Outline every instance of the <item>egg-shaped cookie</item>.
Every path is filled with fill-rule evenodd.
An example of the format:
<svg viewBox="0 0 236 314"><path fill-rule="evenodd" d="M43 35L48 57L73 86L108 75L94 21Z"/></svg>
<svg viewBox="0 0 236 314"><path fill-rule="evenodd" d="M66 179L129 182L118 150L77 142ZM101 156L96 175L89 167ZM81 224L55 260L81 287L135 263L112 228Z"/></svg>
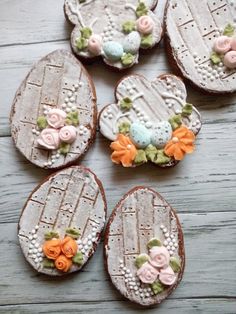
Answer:
<svg viewBox="0 0 236 314"><path fill-rule="evenodd" d="M18 237L22 251L26 259L37 272L53 276L59 276L78 271L87 263L89 259L94 253L100 240L106 217L106 203L104 191L101 183L97 177L88 169L81 166L71 166L51 175L35 188L29 197L24 207L19 221L18 232Z"/></svg>
<svg viewBox="0 0 236 314"><path fill-rule="evenodd" d="M146 187L135 187L122 198L113 211L107 225L105 235L105 265L111 280L113 284L122 295L131 301L139 304L143 306L150 306L158 304L164 300L176 289L182 278L185 264L185 255L183 233L177 214L172 208L157 192Z"/></svg>
<svg viewBox="0 0 236 314"><path fill-rule="evenodd" d="M12 137L17 148L30 162L42 168L57 169L64 167L73 163L85 153L93 142L96 132L96 120L97 116L96 97L95 89L92 80L84 67L69 51L57 50L44 57L38 62L34 66L21 84L16 94L13 104L10 117Z"/></svg>

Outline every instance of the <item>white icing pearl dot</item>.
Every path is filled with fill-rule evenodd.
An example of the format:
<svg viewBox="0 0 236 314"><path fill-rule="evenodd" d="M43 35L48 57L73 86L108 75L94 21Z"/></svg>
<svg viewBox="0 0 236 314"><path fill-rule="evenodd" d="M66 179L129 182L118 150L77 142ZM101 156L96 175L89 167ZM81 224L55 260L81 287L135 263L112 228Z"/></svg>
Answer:
<svg viewBox="0 0 236 314"><path fill-rule="evenodd" d="M166 233L167 232L167 228L163 228L163 232Z"/></svg>
<svg viewBox="0 0 236 314"><path fill-rule="evenodd" d="M171 250L169 251L170 255L173 255L173 251Z"/></svg>
<svg viewBox="0 0 236 314"><path fill-rule="evenodd" d="M175 242L174 247L177 248L178 246L177 242L176 244Z"/></svg>
<svg viewBox="0 0 236 314"><path fill-rule="evenodd" d="M70 108L66 108L66 112L68 113L72 111L71 110Z"/></svg>
<svg viewBox="0 0 236 314"><path fill-rule="evenodd" d="M29 254L32 254L32 250L30 248L28 251Z"/></svg>
<svg viewBox="0 0 236 314"><path fill-rule="evenodd" d="M31 236L29 236L29 240L32 241L33 237Z"/></svg>
<svg viewBox="0 0 236 314"><path fill-rule="evenodd" d="M67 95L69 96L67 97L71 97L73 94L70 90Z"/></svg>
<svg viewBox="0 0 236 314"><path fill-rule="evenodd" d="M174 251L175 249L174 245L173 247L172 245L171 250Z"/></svg>
<svg viewBox="0 0 236 314"><path fill-rule="evenodd" d="M69 102L69 98L66 97L65 99L65 103L68 103Z"/></svg>
<svg viewBox="0 0 236 314"><path fill-rule="evenodd" d="M30 243L29 248L33 248L34 247L32 243L31 245Z"/></svg>
<svg viewBox="0 0 236 314"><path fill-rule="evenodd" d="M85 245L84 248L86 250L90 249L89 248L88 245Z"/></svg>
<svg viewBox="0 0 236 314"><path fill-rule="evenodd" d="M96 242L96 238L92 238L92 242Z"/></svg>
<svg viewBox="0 0 236 314"><path fill-rule="evenodd" d="M161 225L160 228L162 231L164 229L164 225Z"/></svg>
<svg viewBox="0 0 236 314"><path fill-rule="evenodd" d="M35 258L34 259L35 263L38 263L39 259L37 257Z"/></svg>
<svg viewBox="0 0 236 314"><path fill-rule="evenodd" d="M164 246L167 246L168 244L168 242L166 240L163 242Z"/></svg>
<svg viewBox="0 0 236 314"><path fill-rule="evenodd" d="M88 242L88 245L92 245L92 241L90 239Z"/></svg>
<svg viewBox="0 0 236 314"><path fill-rule="evenodd" d="M168 250L170 250L170 246L168 244L167 249Z"/></svg>
<svg viewBox="0 0 236 314"><path fill-rule="evenodd" d="M81 251L84 255L85 251L84 248L83 250L82 248Z"/></svg>
<svg viewBox="0 0 236 314"><path fill-rule="evenodd" d="M37 257L40 257L41 255L41 253L37 252Z"/></svg>
<svg viewBox="0 0 236 314"><path fill-rule="evenodd" d="M84 245L80 244L78 246L80 250L84 247L82 246Z"/></svg>

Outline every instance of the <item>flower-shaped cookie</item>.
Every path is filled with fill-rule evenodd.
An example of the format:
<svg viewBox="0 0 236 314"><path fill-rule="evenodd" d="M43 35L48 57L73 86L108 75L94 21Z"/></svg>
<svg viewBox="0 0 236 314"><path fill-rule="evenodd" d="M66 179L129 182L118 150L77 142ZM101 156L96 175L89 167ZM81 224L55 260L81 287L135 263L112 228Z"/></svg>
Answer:
<svg viewBox="0 0 236 314"><path fill-rule="evenodd" d="M75 27L71 35L71 43L74 53L79 57L86 59L93 59L101 55L105 63L120 70L133 66L138 60L140 49L148 49L153 47L160 41L162 34L162 26L160 20L152 11L157 4L157 0L148 1L144 0L140 1L136 0L122 0L118 1L114 0L105 1L97 0L65 0L65 5L64 7L66 16Z"/></svg>
<svg viewBox="0 0 236 314"><path fill-rule="evenodd" d="M179 161L183 159L185 155L193 152L195 148L194 143L197 135L201 128L201 121L199 112L190 104L186 102L187 93L183 82L177 77L173 75L163 75L151 82L144 77L137 75L130 75L121 80L116 90L117 103L106 106L100 114L99 122L101 133L112 142L110 146L112 150L111 158L114 163L121 164L125 167L132 167L140 165L150 161L161 167L167 167L174 166Z"/></svg>

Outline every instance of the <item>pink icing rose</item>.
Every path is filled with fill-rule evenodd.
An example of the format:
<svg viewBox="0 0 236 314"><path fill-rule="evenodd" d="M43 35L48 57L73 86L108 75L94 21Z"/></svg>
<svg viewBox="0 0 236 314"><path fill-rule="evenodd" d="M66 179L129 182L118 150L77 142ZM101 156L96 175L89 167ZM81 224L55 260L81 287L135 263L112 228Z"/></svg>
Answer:
<svg viewBox="0 0 236 314"><path fill-rule="evenodd" d="M148 16L141 16L136 22L136 26L138 31L142 34L148 34L152 32L154 27L154 23L152 19Z"/></svg>
<svg viewBox="0 0 236 314"><path fill-rule="evenodd" d="M236 51L229 51L229 52L225 54L224 59L224 64L227 68L232 69L236 69Z"/></svg>
<svg viewBox="0 0 236 314"><path fill-rule="evenodd" d="M147 262L146 262L138 269L137 274L137 275L142 282L145 283L151 284L155 282L157 278L159 273L157 269L155 269L152 265Z"/></svg>
<svg viewBox="0 0 236 314"><path fill-rule="evenodd" d="M38 140L37 138L37 142L40 146L49 150L54 150L58 148L60 144L60 141L59 134L58 130L51 128L47 128L43 130L42 131L40 134Z"/></svg>
<svg viewBox="0 0 236 314"><path fill-rule="evenodd" d="M236 51L236 37L233 37L231 40L231 49L234 51Z"/></svg>
<svg viewBox="0 0 236 314"><path fill-rule="evenodd" d="M154 266L160 268L165 267L169 265L170 257L170 255L167 249L163 246L160 247L156 246L150 249L150 259L151 257L150 263Z"/></svg>
<svg viewBox="0 0 236 314"><path fill-rule="evenodd" d="M47 121L50 126L57 129L63 127L65 123L66 114L63 110L57 109L51 109L47 115Z"/></svg>
<svg viewBox="0 0 236 314"><path fill-rule="evenodd" d="M88 49L92 54L96 56L100 55L102 46L102 40L101 36L94 34L96 35L93 35L89 38L88 43Z"/></svg>
<svg viewBox="0 0 236 314"><path fill-rule="evenodd" d="M164 285L173 285L175 282L177 278L172 268L170 266L168 267L160 270L159 279Z"/></svg>
<svg viewBox="0 0 236 314"><path fill-rule="evenodd" d="M217 38L216 37L214 44L214 48L215 52L219 53L220 54L224 54L230 50L231 48L231 39L229 37L225 36L221 36Z"/></svg>
<svg viewBox="0 0 236 314"><path fill-rule="evenodd" d="M75 141L77 133L77 129L73 126L69 125L70 126L64 126L64 127L60 129L59 134L60 140L67 143L71 143L70 144Z"/></svg>

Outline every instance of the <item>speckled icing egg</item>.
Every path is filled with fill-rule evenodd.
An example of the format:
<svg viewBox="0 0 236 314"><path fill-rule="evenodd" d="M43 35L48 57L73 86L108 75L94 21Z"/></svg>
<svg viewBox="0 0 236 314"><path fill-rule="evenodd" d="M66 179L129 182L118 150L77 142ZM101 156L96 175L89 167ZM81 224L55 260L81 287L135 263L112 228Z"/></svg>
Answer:
<svg viewBox="0 0 236 314"><path fill-rule="evenodd" d="M163 121L156 124L154 129L152 133L151 140L152 144L158 148L163 148L167 142L171 139L172 133L172 128L169 122L167 121Z"/></svg>
<svg viewBox="0 0 236 314"><path fill-rule="evenodd" d="M135 31L133 31L125 37L123 45L124 51L128 53L135 54L139 50L141 42L141 38L139 33Z"/></svg>
<svg viewBox="0 0 236 314"><path fill-rule="evenodd" d="M130 138L137 148L144 148L148 146L151 142L151 133L144 125L137 123L133 123L130 128Z"/></svg>
<svg viewBox="0 0 236 314"><path fill-rule="evenodd" d="M103 51L106 58L111 61L116 61L120 60L124 52L123 47L120 43L114 41L110 41L103 44Z"/></svg>

